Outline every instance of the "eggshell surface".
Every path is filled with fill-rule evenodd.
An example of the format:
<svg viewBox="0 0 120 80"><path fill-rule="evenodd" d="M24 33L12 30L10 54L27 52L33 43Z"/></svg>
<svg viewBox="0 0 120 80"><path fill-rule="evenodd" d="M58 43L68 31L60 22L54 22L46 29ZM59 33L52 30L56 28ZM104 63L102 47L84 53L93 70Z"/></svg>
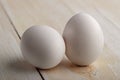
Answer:
<svg viewBox="0 0 120 80"><path fill-rule="evenodd" d="M65 46L64 41L60 34L55 30L52 28L48 26L34 26L32 27L31 27L25 31L22 37L21 42L21 48L23 55L27 61L34 65L34 66L38 67L42 69L47 69L52 68L59 64L61 61L65 52Z"/></svg>
<svg viewBox="0 0 120 80"><path fill-rule="evenodd" d="M88 65L95 61L99 55L101 53L102 53L103 48L104 44L104 40L103 33L100 27L100 26L96 20L91 16L85 13L79 13L75 15L70 19L66 25L65 30L64 28L63 36L65 41L66 47L66 54L69 60L73 63L77 65L82 65L80 66Z"/></svg>

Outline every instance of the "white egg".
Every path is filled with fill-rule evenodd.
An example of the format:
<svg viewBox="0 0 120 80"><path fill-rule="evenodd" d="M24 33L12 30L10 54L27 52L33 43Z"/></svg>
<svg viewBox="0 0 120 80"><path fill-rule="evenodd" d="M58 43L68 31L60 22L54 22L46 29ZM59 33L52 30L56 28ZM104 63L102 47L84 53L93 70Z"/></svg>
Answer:
<svg viewBox="0 0 120 80"><path fill-rule="evenodd" d="M66 25L65 29L63 33L63 36L65 40L66 48L66 54L69 60L73 63L77 65L82 65L80 66L88 65L95 61L100 53L102 53L103 48L104 44L104 40L103 33L100 27L100 26L96 20L91 16L85 13L79 13L75 15L70 19Z"/></svg>
<svg viewBox="0 0 120 80"><path fill-rule="evenodd" d="M50 27L46 26L34 26L25 31L22 37L21 42L21 48L23 55L27 61L34 65L34 66L38 67L42 69L48 69L54 67L60 63L62 59L65 52L65 45L64 41L62 37L57 31Z"/></svg>

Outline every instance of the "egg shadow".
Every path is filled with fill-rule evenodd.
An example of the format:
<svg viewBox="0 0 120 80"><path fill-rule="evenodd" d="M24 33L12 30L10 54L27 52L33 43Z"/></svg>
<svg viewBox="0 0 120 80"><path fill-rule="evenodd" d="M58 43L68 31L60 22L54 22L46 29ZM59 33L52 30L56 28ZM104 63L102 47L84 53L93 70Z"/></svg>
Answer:
<svg viewBox="0 0 120 80"><path fill-rule="evenodd" d="M49 74L56 73L57 72L61 73L65 71L66 70L68 70L72 72L79 73L79 74L82 73L82 74L86 73L84 74L92 72L94 68L94 66L92 65L84 66L80 66L73 64L66 58L64 58L61 62L61 63L57 65L57 66L50 69L47 69L43 70L45 69L40 69L40 71L44 71L48 73ZM64 72L67 74L68 74L70 73Z"/></svg>
<svg viewBox="0 0 120 80"><path fill-rule="evenodd" d="M22 59L14 59L10 61L7 66L9 69L10 70L14 71L15 72L26 73L35 71L32 69L35 69L33 65L32 65L26 61Z"/></svg>

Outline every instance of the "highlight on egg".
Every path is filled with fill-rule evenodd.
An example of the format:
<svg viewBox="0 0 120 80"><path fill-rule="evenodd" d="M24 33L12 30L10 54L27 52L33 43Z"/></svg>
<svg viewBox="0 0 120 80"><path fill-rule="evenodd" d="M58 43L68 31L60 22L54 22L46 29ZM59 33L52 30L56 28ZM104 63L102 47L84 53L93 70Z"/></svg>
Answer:
<svg viewBox="0 0 120 80"><path fill-rule="evenodd" d="M102 53L104 44L104 40L103 33L99 24L93 17L86 13L79 13L75 15L68 21L68 22L65 27L63 34L63 37L65 41L66 47L66 55L70 61L74 64L82 66L84 66L88 65L92 63L96 60L99 55L100 54Z"/></svg>
<svg viewBox="0 0 120 80"><path fill-rule="evenodd" d="M27 61L35 66L40 68L43 69L49 69L54 67L60 63L63 58L63 56L65 52L65 44L63 39L61 35L54 29L48 26L33 26L31 27L25 31L22 37L21 42L21 50L24 57Z"/></svg>

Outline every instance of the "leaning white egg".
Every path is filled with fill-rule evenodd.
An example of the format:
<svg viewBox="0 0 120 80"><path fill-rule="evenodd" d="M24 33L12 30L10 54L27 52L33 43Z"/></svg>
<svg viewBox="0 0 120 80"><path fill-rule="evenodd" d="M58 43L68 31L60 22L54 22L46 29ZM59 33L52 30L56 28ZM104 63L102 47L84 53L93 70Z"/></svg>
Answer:
<svg viewBox="0 0 120 80"><path fill-rule="evenodd" d="M25 31L22 37L21 42L21 48L23 55L27 61L34 65L34 66L38 67L42 69L48 69L54 67L60 63L62 59L65 52L65 46L64 41L62 37L57 31L52 28L48 26L34 26L30 28Z"/></svg>
<svg viewBox="0 0 120 80"><path fill-rule="evenodd" d="M73 63L79 65L88 65L95 61L99 55L101 53L102 53L103 48L104 44L104 40L103 33L100 27L100 26L96 20L91 16L85 13L79 13L75 15L68 21L68 23L66 25L65 29L63 33L63 36L65 40L66 48L66 54L69 60Z"/></svg>

